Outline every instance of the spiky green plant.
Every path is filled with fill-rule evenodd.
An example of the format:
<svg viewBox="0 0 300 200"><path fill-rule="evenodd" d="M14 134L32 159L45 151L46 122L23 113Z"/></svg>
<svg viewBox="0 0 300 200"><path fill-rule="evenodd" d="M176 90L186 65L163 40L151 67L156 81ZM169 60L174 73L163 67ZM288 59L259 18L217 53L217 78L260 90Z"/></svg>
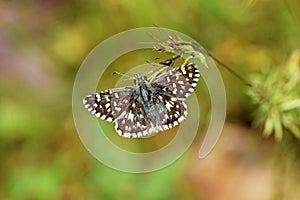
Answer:
<svg viewBox="0 0 300 200"><path fill-rule="evenodd" d="M286 63L276 68L265 68L259 73L254 74L250 76L250 87L248 87L247 93L250 98L251 102L257 106L254 113L254 124L257 126L263 127L263 135L267 137L274 133L275 139L278 141L282 141L283 135L289 132L293 134L296 138L300 139L300 51L294 51Z"/></svg>

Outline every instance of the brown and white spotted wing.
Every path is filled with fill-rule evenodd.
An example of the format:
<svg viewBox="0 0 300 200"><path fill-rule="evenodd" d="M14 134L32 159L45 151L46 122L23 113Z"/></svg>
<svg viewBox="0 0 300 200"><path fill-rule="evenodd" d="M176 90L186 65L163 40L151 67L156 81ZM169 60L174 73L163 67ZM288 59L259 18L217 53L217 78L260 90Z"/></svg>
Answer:
<svg viewBox="0 0 300 200"><path fill-rule="evenodd" d="M118 134L124 137L133 138L147 137L151 136L160 131L166 130L176 126L186 118L187 114L187 110L186 105L183 101L161 94L156 93L153 97L151 104L144 104L138 99L134 99L115 121L115 129L117 130Z"/></svg>
<svg viewBox="0 0 300 200"><path fill-rule="evenodd" d="M119 88L110 90L106 90L99 93L92 94L87 96L83 99L83 103L90 113L103 120L110 121L110 122L115 120L117 116L118 116L125 110L127 106L130 102L132 98L133 90L135 90L131 87L126 87L124 88Z"/></svg>
<svg viewBox="0 0 300 200"><path fill-rule="evenodd" d="M118 134L121 136L128 138L133 138L142 137L146 135L148 131L151 126L148 119L147 118L147 114L142 103L137 99L132 99L132 100L117 118L116 117L115 124L115 128Z"/></svg>
<svg viewBox="0 0 300 200"><path fill-rule="evenodd" d="M158 93L158 94L154 96L155 97L162 99L159 103L155 101L155 98L154 99L154 105L157 105L158 114L159 118L157 122L157 126L161 127L164 131L178 125L180 123L186 118L187 114L187 107L184 101L178 100L178 99L174 97L170 97L169 95L165 95L164 93Z"/></svg>
<svg viewBox="0 0 300 200"><path fill-rule="evenodd" d="M162 91L169 95L183 100L187 98L194 90L195 86L196 87L199 80L200 75L199 70L197 65L193 63L188 63L178 68L174 68L166 71L167 72L162 75L160 75L153 80L152 82L152 86L156 88L158 91Z"/></svg>

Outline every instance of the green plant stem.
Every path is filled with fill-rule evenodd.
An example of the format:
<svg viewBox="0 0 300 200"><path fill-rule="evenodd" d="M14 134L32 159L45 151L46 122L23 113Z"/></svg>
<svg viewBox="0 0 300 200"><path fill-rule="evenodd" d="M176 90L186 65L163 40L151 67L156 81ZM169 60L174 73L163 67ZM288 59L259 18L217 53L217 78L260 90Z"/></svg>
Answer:
<svg viewBox="0 0 300 200"><path fill-rule="evenodd" d="M212 53L208 52L208 55L220 65L230 72L231 73L246 85L249 86L250 86L252 85L248 82L242 77L238 74L225 64L213 55Z"/></svg>

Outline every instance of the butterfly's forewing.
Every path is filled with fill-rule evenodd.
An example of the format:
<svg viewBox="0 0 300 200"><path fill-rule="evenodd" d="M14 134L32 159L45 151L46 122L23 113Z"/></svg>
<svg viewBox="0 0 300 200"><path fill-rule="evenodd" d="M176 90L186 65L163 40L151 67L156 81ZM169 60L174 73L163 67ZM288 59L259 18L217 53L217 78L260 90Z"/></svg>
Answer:
<svg viewBox="0 0 300 200"><path fill-rule="evenodd" d="M197 65L193 63L189 63L187 64L182 66L178 68L174 68L167 71L164 74L157 77L152 81L152 85L159 91L183 100L187 98L194 90L195 86L196 87L199 80L200 75L199 70Z"/></svg>
<svg viewBox="0 0 300 200"><path fill-rule="evenodd" d="M120 88L102 91L102 92L89 95L84 98L83 101L84 106L94 115L98 118L109 121L114 121L128 106L130 104L132 100L133 88L131 87L126 87L124 88Z"/></svg>

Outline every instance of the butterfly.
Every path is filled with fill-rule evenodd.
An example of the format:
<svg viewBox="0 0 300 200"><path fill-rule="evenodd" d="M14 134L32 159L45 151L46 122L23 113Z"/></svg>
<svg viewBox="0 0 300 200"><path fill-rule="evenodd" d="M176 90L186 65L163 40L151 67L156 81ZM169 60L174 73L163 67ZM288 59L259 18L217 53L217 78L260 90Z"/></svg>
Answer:
<svg viewBox="0 0 300 200"><path fill-rule="evenodd" d="M158 73L154 78L149 79L142 73L137 73L134 77L134 87L127 87L110 89L97 93L88 95L82 100L85 107L90 113L103 120L115 123L115 129L119 135L128 138L139 138L152 136L156 133L167 130L178 125L187 117L187 106L185 102L186 98L193 92L198 83L200 76L199 70L197 65L193 63L187 63L177 67L169 68L162 73ZM169 59L166 65L173 64L173 59Z"/></svg>

